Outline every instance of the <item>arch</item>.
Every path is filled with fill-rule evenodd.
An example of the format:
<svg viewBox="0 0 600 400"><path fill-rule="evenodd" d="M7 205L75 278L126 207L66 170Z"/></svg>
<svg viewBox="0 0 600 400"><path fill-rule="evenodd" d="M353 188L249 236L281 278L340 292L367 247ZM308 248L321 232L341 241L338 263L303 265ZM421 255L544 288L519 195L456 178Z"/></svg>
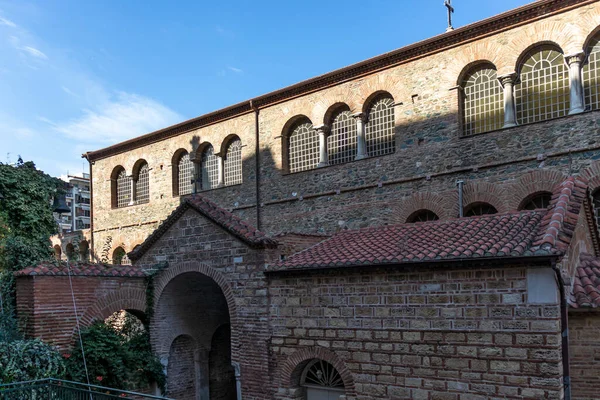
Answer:
<svg viewBox="0 0 600 400"><path fill-rule="evenodd" d="M555 187L566 179L566 175L556 170L535 170L522 175L515 181L511 183L503 185L507 204L506 210L514 210L519 209L524 199L532 194L540 192L553 192Z"/></svg>
<svg viewBox="0 0 600 400"><path fill-rule="evenodd" d="M494 207L499 213L503 213L509 211L505 197L506 195L504 186L482 181L478 182L469 182L464 185L463 192L463 205L470 205L474 203L487 203Z"/></svg>
<svg viewBox="0 0 600 400"><path fill-rule="evenodd" d="M111 174L111 204L112 208L117 208L124 207L130 204L131 198L130 176L129 178L126 173L125 168L118 164L113 170Z"/></svg>
<svg viewBox="0 0 600 400"><path fill-rule="evenodd" d="M111 257L113 266L114 265L130 265L129 259L126 252L122 246L119 246L114 249L112 253L112 257Z"/></svg>
<svg viewBox="0 0 600 400"><path fill-rule="evenodd" d="M343 111L351 111L350 107L345 103L343 102L336 102L336 103L330 106L325 113L323 119L323 124L328 125L330 128L336 115L337 114Z"/></svg>
<svg viewBox="0 0 600 400"><path fill-rule="evenodd" d="M409 221L412 215L422 210L430 210L442 219L448 219L456 216L457 210L455 210L457 202L455 198L446 194L442 195L430 191L416 192L407 197L399 204L395 208L393 220L394 223L405 223Z"/></svg>
<svg viewBox="0 0 600 400"><path fill-rule="evenodd" d="M147 307L146 294L145 287L143 287L143 282L140 282L140 288L130 286L118 288L98 298L89 306L85 310L79 322L87 326L91 325L95 321L100 320L104 320L115 313L121 310L125 310L130 312L144 322L145 315Z"/></svg>
<svg viewBox="0 0 600 400"><path fill-rule="evenodd" d="M469 68L463 70L458 84L463 89L459 91L459 108L461 116L462 129L463 135L471 135L501 129L503 125L504 113L504 103L503 90L497 78L497 69L493 63L486 61L479 61L470 64Z"/></svg>
<svg viewBox="0 0 600 400"><path fill-rule="evenodd" d="M60 246L60 245L57 244L53 246L55 258L56 260L60 261L62 257L62 250Z"/></svg>
<svg viewBox="0 0 600 400"><path fill-rule="evenodd" d="M351 113L350 107L344 103L338 103L329 109L326 115L326 124L330 129L330 133L327 138L328 160L331 165L354 161L356 157L357 147L357 125Z"/></svg>
<svg viewBox="0 0 600 400"><path fill-rule="evenodd" d="M545 209L549 206L552 196L552 192L548 191L541 191L539 192L533 193L524 198L519 206L518 210L526 210Z"/></svg>
<svg viewBox="0 0 600 400"><path fill-rule="evenodd" d="M172 184L173 196L183 196L192 193L193 184L192 184L194 173L194 169L193 164L190 158L190 155L187 150L181 148L176 151L173 156L171 161L172 179Z"/></svg>
<svg viewBox="0 0 600 400"><path fill-rule="evenodd" d="M194 338L189 335L183 334L176 337L170 344L169 349L168 363L166 366L167 374L167 390L169 397L180 399L195 399L200 398L197 376L199 371L198 370L197 354L198 348L197 344ZM170 361L177 359L177 363Z"/></svg>
<svg viewBox="0 0 600 400"><path fill-rule="evenodd" d="M89 245L88 241L84 240L83 240L79 242L79 246L80 260L84 262L90 261L89 260L90 254L89 249Z"/></svg>
<svg viewBox="0 0 600 400"><path fill-rule="evenodd" d="M241 184L243 179L242 166L242 143L240 138L236 134L231 134L224 140L221 146L222 151L221 152L223 158L224 180L225 187L226 186Z"/></svg>
<svg viewBox="0 0 600 400"><path fill-rule="evenodd" d="M584 47L586 58L585 63L582 69L582 80L584 92L584 102L586 109L593 110L600 109L600 25L594 31L587 39Z"/></svg>
<svg viewBox="0 0 600 400"><path fill-rule="evenodd" d="M140 171L144 165L148 165L148 162L144 159L138 159L135 163L132 169L132 176L134 180L137 180L139 176Z"/></svg>
<svg viewBox="0 0 600 400"><path fill-rule="evenodd" d="M76 256L76 254L74 246L72 243L68 243L65 247L65 252L68 261L72 261L76 260L75 254Z"/></svg>
<svg viewBox="0 0 600 400"><path fill-rule="evenodd" d="M154 304L158 304L163 292L168 284L179 275L191 272L196 272L213 280L221 290L225 298L228 308L231 327L231 340L232 360L237 361L239 354L239 324L238 313L232 287L221 273L207 265L196 261L188 261L168 268L162 271L155 277Z"/></svg>
<svg viewBox="0 0 600 400"><path fill-rule="evenodd" d="M365 137L367 150L367 154L372 157L380 156L394 153L396 148L395 131L395 113L394 109L395 103L393 97L387 92L380 92L379 94L370 98L370 102L366 103L367 107L366 117L367 121L365 125Z"/></svg>
<svg viewBox="0 0 600 400"><path fill-rule="evenodd" d="M319 161L319 138L313 128L312 120L304 116L296 116L286 124L287 130L284 131L283 139L283 156L285 171L289 173L302 171L316 168Z"/></svg>
<svg viewBox="0 0 600 400"><path fill-rule="evenodd" d="M215 153L214 148L210 142L204 145L200 154L201 184L201 190L209 190L218 187L219 183L219 156Z"/></svg>
<svg viewBox="0 0 600 400"><path fill-rule="evenodd" d="M302 348L289 356L281 367L280 384L280 388L299 388L301 383L302 374L310 362L315 359L319 359L325 361L333 366L339 373L343 381L346 395L351 396L356 396L356 389L352 374L341 358L331 351L321 347Z"/></svg>
<svg viewBox="0 0 600 400"><path fill-rule="evenodd" d="M531 46L521 54L517 62L518 83L515 87L515 98L517 123L523 124L542 121L567 115L569 111L570 101L569 78L568 69L565 64L563 50L554 43L546 41Z"/></svg>
<svg viewBox="0 0 600 400"><path fill-rule="evenodd" d="M149 171L150 171L148 163L143 159L139 159L134 165L132 172L132 178L134 182L135 204L143 204L148 203L150 198L149 185Z"/></svg>
<svg viewBox="0 0 600 400"><path fill-rule="evenodd" d="M407 218L406 223L427 222L439 220L439 216L434 212L428 209L421 209L414 212Z"/></svg>
<svg viewBox="0 0 600 400"><path fill-rule="evenodd" d="M498 210L492 205L488 203L484 202L475 202L471 203L464 207L464 216L467 217L497 214Z"/></svg>

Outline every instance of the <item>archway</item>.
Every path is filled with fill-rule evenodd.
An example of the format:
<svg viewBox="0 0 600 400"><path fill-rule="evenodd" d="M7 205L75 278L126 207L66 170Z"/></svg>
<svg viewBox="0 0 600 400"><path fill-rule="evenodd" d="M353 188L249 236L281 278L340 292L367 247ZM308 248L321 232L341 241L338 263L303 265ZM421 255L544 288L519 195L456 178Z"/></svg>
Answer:
<svg viewBox="0 0 600 400"><path fill-rule="evenodd" d="M85 240L84 240L79 243L79 246L80 260L84 262L88 262L89 260L89 243Z"/></svg>
<svg viewBox="0 0 600 400"><path fill-rule="evenodd" d="M56 260L60 261L62 257L62 251L60 245L56 244L58 245L54 245L54 253Z"/></svg>
<svg viewBox="0 0 600 400"><path fill-rule="evenodd" d="M184 272L170 279L159 295L151 328L156 346L167 368L167 396L179 399L200 399L207 398L221 400L236 400L235 380L231 366L231 325L228 302L221 288L212 278L199 272Z"/></svg>
<svg viewBox="0 0 600 400"><path fill-rule="evenodd" d="M304 398L306 400L338 400L341 396L345 395L345 388L343 380L340 374L332 364L320 359L312 359L306 366L302 374L300 383L306 392Z"/></svg>

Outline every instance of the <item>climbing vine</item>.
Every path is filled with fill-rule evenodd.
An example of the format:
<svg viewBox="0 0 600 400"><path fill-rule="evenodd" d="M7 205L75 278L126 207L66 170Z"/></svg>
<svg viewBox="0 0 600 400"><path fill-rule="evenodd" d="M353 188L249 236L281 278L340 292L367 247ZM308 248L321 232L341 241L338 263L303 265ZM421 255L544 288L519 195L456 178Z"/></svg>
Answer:
<svg viewBox="0 0 600 400"><path fill-rule="evenodd" d="M146 307L145 320L143 321L147 328L154 314L154 302L155 282L155 278L157 274L168 266L168 262L164 262L154 266L151 270L148 271L145 279L146 287Z"/></svg>

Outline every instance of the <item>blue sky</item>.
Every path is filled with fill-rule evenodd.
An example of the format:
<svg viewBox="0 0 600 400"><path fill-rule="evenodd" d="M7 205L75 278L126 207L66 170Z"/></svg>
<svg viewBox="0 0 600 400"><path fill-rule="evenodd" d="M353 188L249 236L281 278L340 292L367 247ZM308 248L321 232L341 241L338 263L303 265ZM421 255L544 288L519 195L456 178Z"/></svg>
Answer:
<svg viewBox="0 0 600 400"><path fill-rule="evenodd" d="M442 0L296 1L224 1L80 0L0 1L0 162L15 162L19 154L52 175L79 174L88 167L80 157L85 151L95 150L226 106L442 33L446 27L446 13ZM454 0L454 26L459 27L529 3L525 0Z"/></svg>

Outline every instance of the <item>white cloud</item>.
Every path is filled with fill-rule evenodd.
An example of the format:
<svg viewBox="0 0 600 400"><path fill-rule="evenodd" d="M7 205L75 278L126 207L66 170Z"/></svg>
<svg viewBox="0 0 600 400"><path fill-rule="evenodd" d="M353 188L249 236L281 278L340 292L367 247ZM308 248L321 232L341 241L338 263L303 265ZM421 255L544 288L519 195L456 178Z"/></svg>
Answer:
<svg viewBox="0 0 600 400"><path fill-rule="evenodd" d="M20 48L20 49L30 54L31 56L42 59L46 60L49 58L43 52L35 48L28 46L24 46Z"/></svg>
<svg viewBox="0 0 600 400"><path fill-rule="evenodd" d="M64 92L70 95L76 97L80 97L77 94L72 91L67 87L65 86L63 86L61 87Z"/></svg>
<svg viewBox="0 0 600 400"><path fill-rule="evenodd" d="M0 17L0 25L4 25L12 28L16 28L17 26L15 23L10 20L6 19L7 18Z"/></svg>
<svg viewBox="0 0 600 400"><path fill-rule="evenodd" d="M120 92L113 100L94 110L83 110L84 115L71 121L56 124L55 130L71 138L84 142L110 144L121 141L177 123L183 119L179 114L154 100L139 95Z"/></svg>
<svg viewBox="0 0 600 400"><path fill-rule="evenodd" d="M226 68L233 72L238 73L243 73L243 70L242 69L230 66L229 66Z"/></svg>

